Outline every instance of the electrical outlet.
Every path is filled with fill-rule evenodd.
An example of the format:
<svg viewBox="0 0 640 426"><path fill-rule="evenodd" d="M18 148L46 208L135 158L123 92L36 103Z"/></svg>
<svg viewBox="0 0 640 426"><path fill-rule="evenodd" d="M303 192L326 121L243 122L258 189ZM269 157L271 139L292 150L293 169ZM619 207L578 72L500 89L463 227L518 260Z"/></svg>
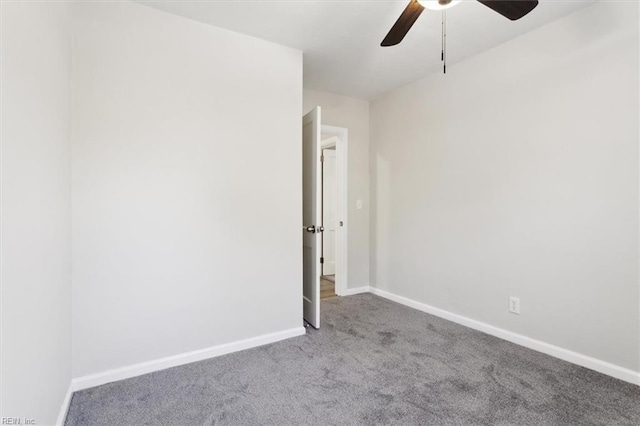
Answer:
<svg viewBox="0 0 640 426"><path fill-rule="evenodd" d="M508 308L510 313L519 314L520 314L520 299L516 297L509 297L509 306Z"/></svg>

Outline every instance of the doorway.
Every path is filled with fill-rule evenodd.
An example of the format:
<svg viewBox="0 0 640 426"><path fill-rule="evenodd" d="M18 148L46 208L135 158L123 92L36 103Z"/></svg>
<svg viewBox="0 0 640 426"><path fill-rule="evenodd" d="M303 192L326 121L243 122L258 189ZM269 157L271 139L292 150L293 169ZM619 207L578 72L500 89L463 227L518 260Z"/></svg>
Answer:
<svg viewBox="0 0 640 426"><path fill-rule="evenodd" d="M337 172L337 157L336 153L337 137L323 134L321 143L322 151L321 161L322 165L321 169L322 187L322 225L324 230L321 235L321 268L320 291L320 298L324 299L336 296L336 264L337 242L338 215L337 204L338 179Z"/></svg>
<svg viewBox="0 0 640 426"><path fill-rule="evenodd" d="M336 263L336 245L337 241L336 237L338 212L337 211L337 184L336 143L337 137L332 136L327 139L322 140L322 223L324 229L321 235L321 244L322 248L321 263L321 283L320 298L323 299L336 296L335 289Z"/></svg>
<svg viewBox="0 0 640 426"><path fill-rule="evenodd" d="M347 157L348 129L341 127L322 125L321 130L322 164L322 225L324 229L322 236L321 285L321 298L345 295L347 287L347 183Z"/></svg>
<svg viewBox="0 0 640 426"><path fill-rule="evenodd" d="M322 125L321 130L322 165L322 223L324 230L322 235L321 284L321 298L340 296L346 294L347 282L346 270L347 258L347 188L346 184L347 170L346 148L348 141L348 132L346 128Z"/></svg>
<svg viewBox="0 0 640 426"><path fill-rule="evenodd" d="M315 328L320 328L320 315L321 281L325 284L324 296L345 295L347 286L347 178L347 155L348 132L346 128L321 125L321 107L316 107L303 117L303 171L303 207L302 211L303 233L302 249L303 257L303 316L305 321ZM323 192L323 174L325 174L326 188ZM326 155L328 164L325 171L324 164ZM325 256L330 263L325 264ZM325 211L323 204L327 205Z"/></svg>

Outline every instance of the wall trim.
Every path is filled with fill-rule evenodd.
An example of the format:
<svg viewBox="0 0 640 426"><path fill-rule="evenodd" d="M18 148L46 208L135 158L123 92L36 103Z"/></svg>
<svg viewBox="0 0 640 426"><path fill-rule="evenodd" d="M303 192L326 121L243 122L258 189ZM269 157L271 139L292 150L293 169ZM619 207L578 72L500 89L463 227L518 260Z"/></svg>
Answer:
<svg viewBox="0 0 640 426"><path fill-rule="evenodd" d="M353 295L370 292L370 287L368 286L360 286L362 287L352 288L348 288L339 296L348 296Z"/></svg>
<svg viewBox="0 0 640 426"><path fill-rule="evenodd" d="M494 326L457 314L373 287L370 287L370 292L379 296L404 305L465 326L494 336L502 339L566 361L636 385L640 385L640 373L626 368L579 353Z"/></svg>
<svg viewBox="0 0 640 426"><path fill-rule="evenodd" d="M161 370L207 359L264 345L306 334L306 327L300 326L294 328L219 345L140 363L85 376L74 378L71 383L71 391L78 391L112 382L130 378Z"/></svg>
<svg viewBox="0 0 640 426"><path fill-rule="evenodd" d="M73 392L71 382L67 390L60 409L56 422L56 426L64 426L70 405L71 400Z"/></svg>

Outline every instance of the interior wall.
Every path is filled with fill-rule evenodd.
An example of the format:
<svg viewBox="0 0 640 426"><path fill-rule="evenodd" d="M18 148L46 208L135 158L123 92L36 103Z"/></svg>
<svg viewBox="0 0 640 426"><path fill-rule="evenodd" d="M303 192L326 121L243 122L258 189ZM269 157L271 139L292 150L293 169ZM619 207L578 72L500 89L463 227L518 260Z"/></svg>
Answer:
<svg viewBox="0 0 640 426"><path fill-rule="evenodd" d="M301 147L302 56L299 51L178 17L134 3L93 3L77 4L74 10L73 124L73 328L74 348L73 373L75 377L302 326Z"/></svg>
<svg viewBox="0 0 640 426"><path fill-rule="evenodd" d="M307 113L317 106L322 106L322 124L348 128L348 151L347 156L348 166L348 221L348 288L356 288L369 285L369 214L370 210L369 195L369 103L366 101L325 92L308 89L303 90L303 114ZM357 200L362 200L362 209L356 209Z"/></svg>
<svg viewBox="0 0 640 426"><path fill-rule="evenodd" d="M1 418L31 419L38 424L54 424L71 381L71 362L70 155L70 112L69 103L71 42L70 3L23 2L3 2L1 8L1 148L1 321Z"/></svg>
<svg viewBox="0 0 640 426"><path fill-rule="evenodd" d="M601 2L508 42L465 62L450 65L446 75L433 75L374 100L371 105L372 229L372 285L387 291L632 370L640 370L638 255L639 81L638 5L634 2ZM509 295L521 298L521 315L508 314L507 303Z"/></svg>

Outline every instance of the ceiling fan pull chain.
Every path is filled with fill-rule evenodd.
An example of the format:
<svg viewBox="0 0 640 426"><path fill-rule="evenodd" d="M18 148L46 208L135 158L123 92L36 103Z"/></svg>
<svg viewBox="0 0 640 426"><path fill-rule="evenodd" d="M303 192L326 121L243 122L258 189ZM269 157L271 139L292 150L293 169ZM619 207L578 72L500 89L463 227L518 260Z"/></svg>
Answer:
<svg viewBox="0 0 640 426"><path fill-rule="evenodd" d="M447 60L446 52L447 48L446 39L446 10L443 10L443 27L442 42L443 46L442 53L443 69L443 73L446 74L446 58Z"/></svg>
<svg viewBox="0 0 640 426"><path fill-rule="evenodd" d="M442 14L441 33L441 61L444 61L444 34L445 30L444 27L445 23L444 20L445 18L444 13L445 13L443 10Z"/></svg>

